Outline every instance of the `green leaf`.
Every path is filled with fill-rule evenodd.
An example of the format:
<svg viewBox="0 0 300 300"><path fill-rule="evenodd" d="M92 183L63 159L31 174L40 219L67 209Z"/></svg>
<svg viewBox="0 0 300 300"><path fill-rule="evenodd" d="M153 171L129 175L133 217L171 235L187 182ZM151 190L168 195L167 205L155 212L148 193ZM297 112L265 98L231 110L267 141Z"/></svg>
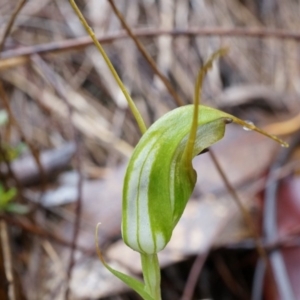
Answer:
<svg viewBox="0 0 300 300"><path fill-rule="evenodd" d="M5 207L5 211L7 212L21 215L26 214L29 212L29 208L26 206L21 204L15 203L8 203Z"/></svg>
<svg viewBox="0 0 300 300"><path fill-rule="evenodd" d="M2 148L2 152L4 152L4 155L0 154L0 162L2 162L6 160L11 161L17 158L24 149L24 143L20 143L17 147L13 147L6 143L1 143L0 145Z"/></svg>
<svg viewBox="0 0 300 300"><path fill-rule="evenodd" d="M122 281L129 287L139 294L143 299L148 300L156 300L150 296L145 290L145 284L140 281L127 275L116 270L112 268L108 265L105 263L104 262L104 266L113 274Z"/></svg>
<svg viewBox="0 0 300 300"><path fill-rule="evenodd" d="M17 190L14 188L8 189L10 190L4 191L4 189L3 187L0 183L0 209L5 209L9 202L13 200L13 199L16 195L17 194Z"/></svg>
<svg viewBox="0 0 300 300"><path fill-rule="evenodd" d="M24 214L28 213L29 209L27 206L16 203L11 203L11 202L15 197L17 193L17 191L15 188L11 188L6 191L4 189L2 185L0 183L0 211L5 211L7 212L20 214Z"/></svg>
<svg viewBox="0 0 300 300"><path fill-rule="evenodd" d="M114 269L109 266L104 259L104 258L99 247L98 236L98 231L100 224L101 223L98 223L95 232L95 241L97 254L99 258L102 263L109 271L137 293L145 300L156 300L149 295L145 289L145 284L142 282L136 279Z"/></svg>
<svg viewBox="0 0 300 300"><path fill-rule="evenodd" d="M25 143L21 142L15 147L15 149L18 154L18 156L19 156L28 149L28 147Z"/></svg>

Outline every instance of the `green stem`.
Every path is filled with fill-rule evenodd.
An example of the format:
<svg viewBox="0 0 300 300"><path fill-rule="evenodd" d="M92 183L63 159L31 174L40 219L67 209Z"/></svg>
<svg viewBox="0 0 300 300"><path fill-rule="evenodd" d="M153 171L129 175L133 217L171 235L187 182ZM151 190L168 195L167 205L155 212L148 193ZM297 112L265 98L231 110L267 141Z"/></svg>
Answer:
<svg viewBox="0 0 300 300"><path fill-rule="evenodd" d="M146 132L147 128L142 117L134 103L126 88L112 64L109 58L106 54L100 43L97 39L94 32L88 24L85 19L83 15L77 6L74 0L70 0L70 3L75 12L79 18L85 29L92 39L95 45L101 54L116 81L124 95L133 114L137 122L141 132L143 134Z"/></svg>
<svg viewBox="0 0 300 300"><path fill-rule="evenodd" d="M141 258L143 274L145 284L145 288L146 292L150 294L155 300L161 300L161 296L160 283L161 279L160 272L160 268L157 254L142 254L141 252Z"/></svg>
<svg viewBox="0 0 300 300"><path fill-rule="evenodd" d="M183 157L186 161L191 162L193 158L193 153L197 134L198 124L198 116L199 106L201 103L201 93L202 89L203 81L207 72L211 68L214 61L217 57L225 55L228 51L228 49L226 48L222 48L212 54L208 60L199 71L198 74L196 81L194 92L194 108L193 115L192 124L188 140L185 151Z"/></svg>

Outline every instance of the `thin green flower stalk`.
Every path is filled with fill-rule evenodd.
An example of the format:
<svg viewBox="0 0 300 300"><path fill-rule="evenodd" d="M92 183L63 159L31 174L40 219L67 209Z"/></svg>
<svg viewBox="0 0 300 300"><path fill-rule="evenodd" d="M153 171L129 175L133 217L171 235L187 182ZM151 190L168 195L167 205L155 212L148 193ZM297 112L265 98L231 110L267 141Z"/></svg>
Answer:
<svg viewBox="0 0 300 300"><path fill-rule="evenodd" d="M217 58L226 54L227 49L220 49L213 54L200 70L197 77L194 93L194 104L180 107L171 111L158 120L147 129L143 119L105 52L73 0L69 0L86 30L93 40L99 51L105 60L123 93L143 135L135 148L129 161L125 176L123 190L122 223L122 236L125 243L132 249L140 253L144 280L143 282L113 269L106 263L98 246L98 225L95 238L98 256L105 267L112 273L140 295L145 300L161 300L160 279L160 268L157 253L165 248L172 236L173 231L181 217L194 188L198 176L192 165L193 158L204 150L224 137L226 124L233 122L262 134L278 142L285 147L289 146L277 137L269 134L253 125L224 112L200 104L201 89L205 75Z"/></svg>

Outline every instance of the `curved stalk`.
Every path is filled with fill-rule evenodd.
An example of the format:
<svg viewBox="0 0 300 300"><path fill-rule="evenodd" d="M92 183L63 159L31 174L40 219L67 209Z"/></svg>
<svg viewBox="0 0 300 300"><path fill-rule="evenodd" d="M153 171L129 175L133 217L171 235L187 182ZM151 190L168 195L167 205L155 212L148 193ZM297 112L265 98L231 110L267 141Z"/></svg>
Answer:
<svg viewBox="0 0 300 300"><path fill-rule="evenodd" d="M130 109L134 116L137 122L141 132L143 134L146 132L147 128L142 117L133 101L126 88L116 71L111 62L100 43L97 39L94 32L88 24L83 15L77 6L74 0L70 0L70 3L84 27L85 29L92 39L95 45L101 54L117 83L125 97L130 108Z"/></svg>

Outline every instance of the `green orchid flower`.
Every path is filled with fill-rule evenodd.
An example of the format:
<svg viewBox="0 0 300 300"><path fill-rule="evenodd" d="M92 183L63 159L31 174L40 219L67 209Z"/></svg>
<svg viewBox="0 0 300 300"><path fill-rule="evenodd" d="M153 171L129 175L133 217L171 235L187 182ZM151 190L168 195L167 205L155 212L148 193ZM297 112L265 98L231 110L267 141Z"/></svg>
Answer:
<svg viewBox="0 0 300 300"><path fill-rule="evenodd" d="M124 242L132 249L140 253L141 258L144 282L138 280L111 268L105 261L98 246L98 225L96 232L96 246L99 257L106 268L146 300L161 300L160 281L160 270L157 253L165 248L172 236L172 232L182 215L195 186L197 175L193 168L192 161L195 156L224 137L226 124L233 122L266 135L286 147L288 145L276 137L268 134L255 126L224 112L203 105L199 105L203 78L216 58L226 53L227 49L221 49L215 52L199 72L195 86L194 97L194 104L181 107L171 111L158 120L148 129L129 94L115 70L105 52L73 0L69 1L90 36L103 57L124 94L143 135L136 147L129 161L125 177L123 190L122 225L122 234Z"/></svg>

